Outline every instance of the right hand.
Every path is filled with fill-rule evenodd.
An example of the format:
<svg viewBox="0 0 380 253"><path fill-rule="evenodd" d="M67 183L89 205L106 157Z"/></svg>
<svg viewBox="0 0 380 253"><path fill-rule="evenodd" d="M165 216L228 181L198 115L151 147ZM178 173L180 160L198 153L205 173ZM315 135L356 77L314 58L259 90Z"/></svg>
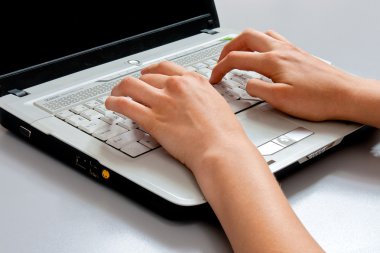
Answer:
<svg viewBox="0 0 380 253"><path fill-rule="evenodd" d="M247 85L247 92L252 96L261 98L276 108L291 115L305 119L315 121L334 119L348 119L349 107L353 102L349 99L354 97L359 83L364 80L339 70L293 45L282 36L272 31L264 33L248 29L226 45L222 52L218 63L214 68L210 81L212 83L218 83L226 73L233 69L255 71L271 79L274 84L251 78Z"/></svg>

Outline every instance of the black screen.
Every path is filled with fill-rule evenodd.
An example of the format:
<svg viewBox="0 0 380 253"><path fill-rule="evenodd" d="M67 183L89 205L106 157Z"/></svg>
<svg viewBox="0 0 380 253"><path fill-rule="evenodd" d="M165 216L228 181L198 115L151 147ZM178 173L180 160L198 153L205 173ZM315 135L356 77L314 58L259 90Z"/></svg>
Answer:
<svg viewBox="0 0 380 253"><path fill-rule="evenodd" d="M64 1L48 1L42 6L36 6L32 0L25 3L17 2L12 8L9 3L2 7L2 12L9 15L0 15L1 36L0 45L0 76L16 71L64 57L77 55L84 51L93 51L119 41L119 45L123 40L140 34L199 17L207 17L210 21L215 13L213 1L208 0L170 1L160 0L152 1L134 0L125 2L121 5L129 7L122 7L117 2L105 1L100 4L92 3L85 8ZM5 17L12 16L11 20Z"/></svg>

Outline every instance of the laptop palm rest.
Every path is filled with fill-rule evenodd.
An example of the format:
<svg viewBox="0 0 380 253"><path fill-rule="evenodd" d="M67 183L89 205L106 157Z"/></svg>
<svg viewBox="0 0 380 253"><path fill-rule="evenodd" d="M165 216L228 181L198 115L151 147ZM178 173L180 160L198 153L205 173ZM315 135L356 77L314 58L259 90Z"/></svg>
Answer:
<svg viewBox="0 0 380 253"><path fill-rule="evenodd" d="M259 106L252 108L237 115L238 118L244 129L251 140L257 147L275 138L293 130L300 126L295 123L290 121L283 117L272 109L268 108L265 104L264 106Z"/></svg>

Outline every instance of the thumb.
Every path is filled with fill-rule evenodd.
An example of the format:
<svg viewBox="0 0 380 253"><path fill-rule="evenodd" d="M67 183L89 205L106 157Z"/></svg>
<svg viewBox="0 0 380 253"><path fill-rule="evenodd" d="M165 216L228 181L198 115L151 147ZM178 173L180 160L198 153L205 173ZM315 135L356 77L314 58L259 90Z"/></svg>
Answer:
<svg viewBox="0 0 380 253"><path fill-rule="evenodd" d="M250 79L247 84L246 89L248 94L254 97L257 97L263 100L272 105L280 105L286 96L286 90L288 90L288 85L281 83L271 83L257 79Z"/></svg>

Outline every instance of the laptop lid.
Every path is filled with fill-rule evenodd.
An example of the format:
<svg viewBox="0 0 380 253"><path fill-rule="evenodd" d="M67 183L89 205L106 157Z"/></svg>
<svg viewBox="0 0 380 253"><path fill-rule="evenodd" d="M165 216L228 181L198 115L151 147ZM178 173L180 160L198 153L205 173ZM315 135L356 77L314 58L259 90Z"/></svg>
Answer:
<svg viewBox="0 0 380 253"><path fill-rule="evenodd" d="M0 42L0 53L1 57L0 66L0 95L6 95L10 89L22 89L107 62L191 36L199 33L204 29L211 29L219 27L219 21L213 0L203 0L181 1L163 0L161 1L127 1L128 8L121 7L115 1L102 4L92 4L85 8L70 2L56 2L46 3L43 8L36 8L32 2L24 4L22 9L16 4L9 4L7 17L0 15L0 24L3 38ZM12 20L8 20L9 15L16 18Z"/></svg>

